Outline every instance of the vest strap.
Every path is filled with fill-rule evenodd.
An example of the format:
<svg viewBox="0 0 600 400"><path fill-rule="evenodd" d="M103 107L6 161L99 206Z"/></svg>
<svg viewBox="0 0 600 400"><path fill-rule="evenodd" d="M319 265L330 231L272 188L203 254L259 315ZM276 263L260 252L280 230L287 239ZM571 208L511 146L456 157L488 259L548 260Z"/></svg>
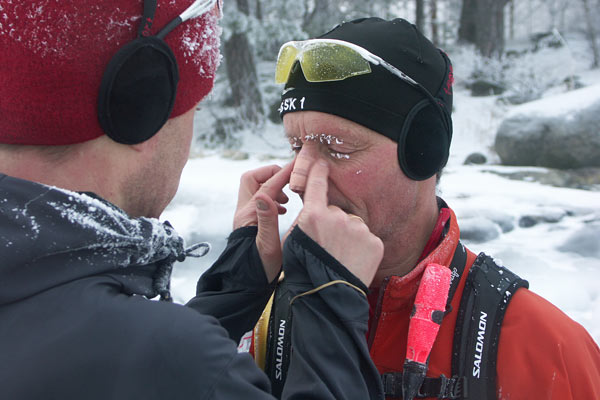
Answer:
<svg viewBox="0 0 600 400"><path fill-rule="evenodd" d="M467 377L470 395L475 399L496 399L496 372L497 354L501 327L506 310L514 294L521 287L528 288L528 282L524 280L506 268L495 263L493 258L480 252L468 274L457 318L453 346L452 375Z"/></svg>

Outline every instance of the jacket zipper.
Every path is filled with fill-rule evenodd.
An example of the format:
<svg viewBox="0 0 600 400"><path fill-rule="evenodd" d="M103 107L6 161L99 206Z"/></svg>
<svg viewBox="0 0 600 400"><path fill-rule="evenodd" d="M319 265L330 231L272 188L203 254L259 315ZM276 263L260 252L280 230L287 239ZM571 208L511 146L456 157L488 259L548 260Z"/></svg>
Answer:
<svg viewBox="0 0 600 400"><path fill-rule="evenodd" d="M368 345L368 349L370 350L372 346L374 340L378 325L382 306L384 294L387 286L390 280L390 276L385 277L380 288L378 298L374 312L373 316L373 320L370 325L371 329L369 334Z"/></svg>

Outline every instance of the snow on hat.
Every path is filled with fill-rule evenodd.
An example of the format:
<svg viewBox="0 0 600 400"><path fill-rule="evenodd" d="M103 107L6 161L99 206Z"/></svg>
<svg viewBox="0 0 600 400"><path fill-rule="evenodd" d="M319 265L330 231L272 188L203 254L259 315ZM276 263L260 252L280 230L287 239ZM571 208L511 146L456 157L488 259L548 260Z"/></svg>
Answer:
<svg viewBox="0 0 600 400"><path fill-rule="evenodd" d="M40 0L30 1L9 0L0 2L0 126L0 143L35 145L64 145L82 142L96 138L104 134L98 121L97 102L100 84L106 65L119 48L136 38L143 11L143 0ZM194 107L212 88L217 67L220 61L218 11L211 11L198 18L191 19L177 27L164 38L176 57L179 69L179 81L175 103L170 118L180 115ZM188 7L194 0L159 0L151 33L156 33Z"/></svg>
<svg viewBox="0 0 600 400"><path fill-rule="evenodd" d="M280 107L280 116L290 112L312 110L337 115L365 126L398 142L405 120L415 105L426 98L424 94L397 77L381 66L371 64L371 73L352 77L341 81L312 83L306 81L298 62L291 72L282 96L283 101L294 98L299 99L292 104L302 104L302 107ZM448 112L448 118L452 108L452 66L447 56L420 33L414 25L402 19L386 20L378 18L363 18L341 24L319 38L344 40L360 46L395 66L426 88Z"/></svg>

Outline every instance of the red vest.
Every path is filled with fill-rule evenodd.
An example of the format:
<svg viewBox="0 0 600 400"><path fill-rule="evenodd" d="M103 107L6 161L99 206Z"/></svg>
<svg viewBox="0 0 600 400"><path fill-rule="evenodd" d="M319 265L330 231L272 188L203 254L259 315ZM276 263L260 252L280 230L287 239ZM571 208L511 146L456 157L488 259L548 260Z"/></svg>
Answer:
<svg viewBox="0 0 600 400"><path fill-rule="evenodd" d="M572 320L553 305L527 289L520 289L513 297L504 318L498 350L497 373L498 399L537 399L600 399L600 349L583 327ZM405 359L409 320L420 279L427 264L436 263L449 266L461 235L453 212L449 221L449 231L437 247L408 274L402 277L392 275L384 282L376 299L370 298L373 311L368 336L371 357L381 373L402 371ZM442 374L451 377L452 346L457 315L467 275L476 257L474 253L468 250L465 269L451 303L452 311L445 316L431 354L427 376L438 377Z"/></svg>
<svg viewBox="0 0 600 400"><path fill-rule="evenodd" d="M532 399L600 399L600 349L583 327L571 319L550 303L527 289L520 289L514 295L506 312L502 325L498 349L497 374L498 399ZM459 242L460 233L455 214L450 210L448 231L435 248L407 275L387 277L378 292L370 294L370 302L372 310L367 337L371 356L380 373L401 372L405 360L407 339L410 316L420 280L427 264L434 263L449 266ZM443 374L447 377L452 377L451 365L453 341L458 309L469 270L476 258L475 254L467 249L466 265L459 284L451 302L451 310L444 318L430 356L427 376L436 378ZM251 353L260 338L255 334L252 338ZM264 317L271 312L266 310Z"/></svg>

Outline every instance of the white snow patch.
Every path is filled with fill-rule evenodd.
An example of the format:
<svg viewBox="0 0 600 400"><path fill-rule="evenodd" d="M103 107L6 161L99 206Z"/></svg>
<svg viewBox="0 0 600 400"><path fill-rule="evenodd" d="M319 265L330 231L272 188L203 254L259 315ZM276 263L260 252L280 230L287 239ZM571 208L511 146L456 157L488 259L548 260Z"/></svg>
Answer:
<svg viewBox="0 0 600 400"><path fill-rule="evenodd" d="M600 102L600 84L598 84L550 97L530 102L514 108L509 114L509 116L516 116L521 115L530 116L534 115L539 116L553 117L562 115L571 116L580 109L586 108L595 103Z"/></svg>

